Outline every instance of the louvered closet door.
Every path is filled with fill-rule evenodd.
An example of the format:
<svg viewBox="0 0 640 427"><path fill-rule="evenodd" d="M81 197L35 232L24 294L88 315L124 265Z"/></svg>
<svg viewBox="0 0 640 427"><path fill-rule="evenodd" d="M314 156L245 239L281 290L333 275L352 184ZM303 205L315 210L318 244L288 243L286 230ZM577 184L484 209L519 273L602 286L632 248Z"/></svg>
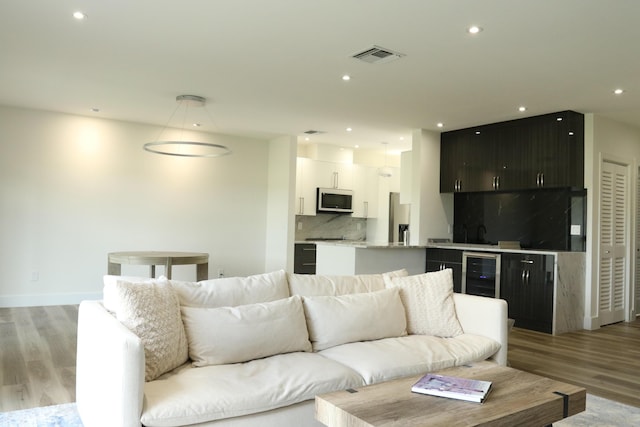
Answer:
<svg viewBox="0 0 640 427"><path fill-rule="evenodd" d="M621 165L604 161L602 167L602 172L600 182L600 252L599 267L599 310L600 324L605 325L625 320L625 291L627 279L627 222L628 179L627 168Z"/></svg>

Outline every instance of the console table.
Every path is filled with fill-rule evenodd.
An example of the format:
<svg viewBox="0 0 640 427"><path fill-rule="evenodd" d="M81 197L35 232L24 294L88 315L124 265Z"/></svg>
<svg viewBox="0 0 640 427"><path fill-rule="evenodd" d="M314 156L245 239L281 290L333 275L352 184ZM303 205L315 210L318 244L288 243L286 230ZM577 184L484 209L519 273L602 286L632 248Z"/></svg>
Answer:
<svg viewBox="0 0 640 427"><path fill-rule="evenodd" d="M165 268L165 274L168 279L171 279L171 271L173 265L187 265L196 264L196 271L197 281L208 280L208 262L209 254L205 253L189 252L173 252L151 251L132 251L128 252L113 252L108 254L108 274L113 275L121 275L121 264L140 265L150 265L150 276L155 278L155 265L163 265Z"/></svg>

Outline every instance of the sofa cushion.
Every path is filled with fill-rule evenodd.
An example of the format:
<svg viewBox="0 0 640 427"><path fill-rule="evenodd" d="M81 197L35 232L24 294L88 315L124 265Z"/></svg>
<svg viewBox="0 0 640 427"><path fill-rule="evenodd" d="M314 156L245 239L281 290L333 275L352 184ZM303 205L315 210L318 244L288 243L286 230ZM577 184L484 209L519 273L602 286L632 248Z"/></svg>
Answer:
<svg viewBox="0 0 640 427"><path fill-rule="evenodd" d="M486 359L500 347L498 343L488 338L477 336L468 337L464 334L454 338L441 338L433 336L419 335L409 335L404 337L388 338L374 341L350 343L326 349L318 353L323 356L341 363L351 368L360 374L368 385L399 378L447 368Z"/></svg>
<svg viewBox="0 0 640 427"><path fill-rule="evenodd" d="M371 340L406 335L406 321L404 308L400 299L398 289L385 289L375 292L344 295L338 296L320 296L303 298L304 309L310 336L314 352L349 342Z"/></svg>
<svg viewBox="0 0 640 427"><path fill-rule="evenodd" d="M206 308L181 307L188 340L189 355L195 366L201 366L243 362L276 354L311 350L301 297L295 296L285 299L269 302L245 305L234 307Z"/></svg>
<svg viewBox="0 0 640 427"><path fill-rule="evenodd" d="M136 283L117 281L114 287L114 298L116 318L138 336L143 344L145 357L145 381L151 381L160 375L181 365L188 360L188 352L186 336L180 313L179 301L172 288L166 280L155 280L150 282Z"/></svg>
<svg viewBox="0 0 640 427"><path fill-rule="evenodd" d="M374 292L385 288L385 277L399 277L409 275L405 269L380 274L369 274L346 276L338 276L295 274L290 273L287 275L291 295L312 296L334 296L357 293Z"/></svg>
<svg viewBox="0 0 640 427"><path fill-rule="evenodd" d="M456 361L456 366L463 365L487 359L495 354L501 347L500 343L490 338L483 336L465 333L452 338L446 339L446 344L450 352Z"/></svg>
<svg viewBox="0 0 640 427"><path fill-rule="evenodd" d="M254 275L246 277L235 277L211 279L198 282L171 281L179 297L181 306L202 307L214 308L219 307L234 306L273 301L289 297L289 292L286 273L282 270L268 273Z"/></svg>
<svg viewBox="0 0 640 427"><path fill-rule="evenodd" d="M364 385L362 378L346 366L313 353L288 353L255 360L240 364L220 365L195 368L187 364L145 385L145 401L141 421L145 426L181 426L262 412L308 400L314 399L315 395Z"/></svg>
<svg viewBox="0 0 640 427"><path fill-rule="evenodd" d="M395 277L387 280L387 287L392 288L396 287L400 289L400 296L406 311L408 334L432 335L442 337L453 337L464 333L456 316L453 298L453 278L451 268L446 270L405 277Z"/></svg>

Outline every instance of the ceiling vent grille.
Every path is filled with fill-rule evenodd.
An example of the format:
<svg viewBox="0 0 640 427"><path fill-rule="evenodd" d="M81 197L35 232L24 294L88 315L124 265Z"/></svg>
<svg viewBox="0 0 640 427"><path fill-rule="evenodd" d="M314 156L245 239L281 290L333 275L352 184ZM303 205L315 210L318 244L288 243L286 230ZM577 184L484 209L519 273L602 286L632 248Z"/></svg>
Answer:
<svg viewBox="0 0 640 427"><path fill-rule="evenodd" d="M324 131L312 130L308 130L303 132L305 133L303 134L312 135L325 133Z"/></svg>
<svg viewBox="0 0 640 427"><path fill-rule="evenodd" d="M385 63L393 61L399 59L406 55L401 53L395 52L391 50L374 45L374 46L368 49L358 53L352 55L353 58L361 60L368 63Z"/></svg>

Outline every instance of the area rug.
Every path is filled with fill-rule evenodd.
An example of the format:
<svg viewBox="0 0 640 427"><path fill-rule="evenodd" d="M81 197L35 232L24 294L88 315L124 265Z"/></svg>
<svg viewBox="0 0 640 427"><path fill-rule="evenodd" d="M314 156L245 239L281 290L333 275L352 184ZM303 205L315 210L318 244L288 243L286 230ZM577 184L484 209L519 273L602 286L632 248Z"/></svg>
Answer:
<svg viewBox="0 0 640 427"><path fill-rule="evenodd" d="M587 394L587 407L586 411L553 424L560 427L623 427L640 426L640 408L630 406L595 396ZM5 427L84 427L78 415L75 403L66 404L35 408L10 412L0 413L0 426Z"/></svg>
<svg viewBox="0 0 640 427"><path fill-rule="evenodd" d="M0 426L5 427L83 427L75 403L69 403L65 404L48 406L9 412L0 413Z"/></svg>

